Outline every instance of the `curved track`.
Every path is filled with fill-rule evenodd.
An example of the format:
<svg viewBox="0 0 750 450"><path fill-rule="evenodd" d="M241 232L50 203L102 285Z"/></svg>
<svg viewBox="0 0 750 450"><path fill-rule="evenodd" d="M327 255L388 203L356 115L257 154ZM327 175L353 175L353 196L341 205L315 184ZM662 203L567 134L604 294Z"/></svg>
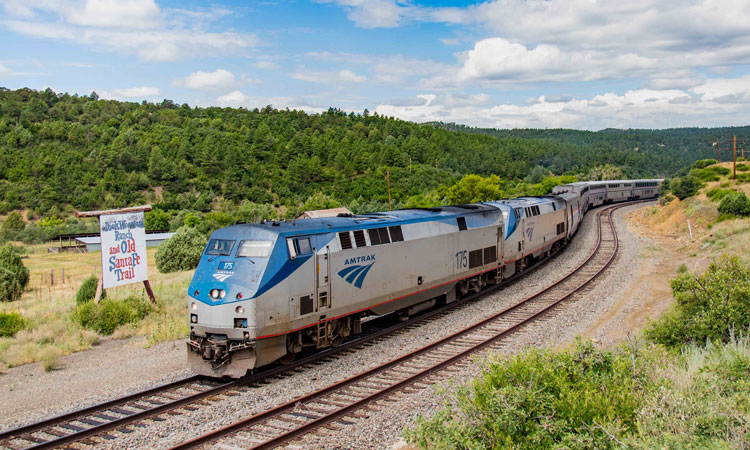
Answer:
<svg viewBox="0 0 750 450"><path fill-rule="evenodd" d="M74 443L92 446L97 445L91 437L113 439L105 433L110 430L125 432L133 431L127 426L143 426L141 422L147 419L160 421L163 414L179 414L179 410L191 410L198 406L189 406L211 396L232 395L232 390L242 389L308 365L323 362L338 353L355 351L361 345L378 341L388 335L405 331L416 326L421 322L439 317L458 307L464 306L487 293L527 275L547 260L543 260L518 276L511 277L500 285L492 285L482 291L404 322L389 325L373 320L366 334L352 339L338 347L324 350L306 357L287 365L274 367L248 377L223 383L206 377L193 376L99 404L8 431L0 433L0 448L13 450L28 449L50 449ZM376 369L385 370L401 361L418 356L441 343L456 342L469 342L477 339L470 336L456 340L481 324L476 324L462 332L386 364ZM600 221L597 248L576 271L559 281L557 286L585 268L608 246L608 240L614 240L616 254L616 237L613 226L611 238L602 238L603 228ZM503 317L525 315L532 299L540 300L553 286L498 314ZM612 211L628 204L622 204L598 211L597 218L608 218ZM371 372L366 372L335 386L348 386ZM340 414L326 419L323 423L332 421L356 407L352 406ZM393 391L395 387L376 395L381 396ZM254 423L262 422L257 415L247 420L256 419ZM280 428L271 426L279 431L287 430L288 426ZM308 395L293 402L306 401ZM283 405L264 414L283 409ZM423 359L434 359L433 355L426 355ZM440 369L436 365L427 371ZM450 347L445 347L441 352L449 351ZM359 391L368 392L372 390L366 388ZM419 362L413 367L422 367ZM410 378L409 384L417 380ZM366 402L374 400L368 396ZM320 416L324 412L319 412L315 416Z"/></svg>
<svg viewBox="0 0 750 450"><path fill-rule="evenodd" d="M551 286L496 314L448 337L343 381L176 446L170 450L183 450L195 448L241 448L264 449L274 448L333 422L343 426L352 423L345 418L356 416L358 410L413 384L438 377L449 367L478 351L495 346L524 326L541 317L561 303L581 292L610 266L617 256L619 244L614 225L611 220L612 212L628 204L607 207L597 212L598 239L595 248L586 260L572 272Z"/></svg>

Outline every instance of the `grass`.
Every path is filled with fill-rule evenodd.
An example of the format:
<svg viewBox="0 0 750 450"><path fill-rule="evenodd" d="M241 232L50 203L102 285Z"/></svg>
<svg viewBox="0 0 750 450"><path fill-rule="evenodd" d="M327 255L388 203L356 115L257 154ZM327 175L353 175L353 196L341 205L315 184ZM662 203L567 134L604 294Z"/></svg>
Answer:
<svg viewBox="0 0 750 450"><path fill-rule="evenodd" d="M30 272L30 283L20 300L10 303L0 303L0 312L18 312L27 320L27 326L12 337L0 337L0 369L40 361L52 351L59 352L59 356L87 349L101 341L103 337L74 323L70 317L75 305L75 294L82 281L94 273L100 274L100 253L68 254L47 253L45 246L28 246L29 251L23 261ZM155 312L139 322L122 326L113 333L112 338L139 338L145 346L168 340L177 339L187 335L186 306L185 298L192 271L162 274L157 271L154 264L155 248L149 248L147 253L149 261L149 278L158 302ZM143 295L143 284L137 283L107 290L109 298L120 300L132 295ZM55 285L50 285L50 271L54 271ZM65 279L61 277L65 268Z"/></svg>

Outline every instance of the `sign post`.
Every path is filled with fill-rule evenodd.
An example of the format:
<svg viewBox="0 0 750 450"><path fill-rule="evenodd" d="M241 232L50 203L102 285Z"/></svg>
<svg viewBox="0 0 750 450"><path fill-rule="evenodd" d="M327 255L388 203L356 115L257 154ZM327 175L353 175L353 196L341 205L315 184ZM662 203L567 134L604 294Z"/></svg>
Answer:
<svg viewBox="0 0 750 450"><path fill-rule="evenodd" d="M102 277L97 288L95 299L98 302L104 289L142 281L152 303L157 303L148 279L144 213L152 209L150 205L138 207L101 211L77 212L76 217L97 217L99 221L102 265Z"/></svg>

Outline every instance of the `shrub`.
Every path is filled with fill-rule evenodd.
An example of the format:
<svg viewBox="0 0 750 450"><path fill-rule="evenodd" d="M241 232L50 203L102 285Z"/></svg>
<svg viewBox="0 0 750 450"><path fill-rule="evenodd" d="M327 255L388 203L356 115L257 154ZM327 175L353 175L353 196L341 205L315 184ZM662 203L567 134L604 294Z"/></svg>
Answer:
<svg viewBox="0 0 750 450"><path fill-rule="evenodd" d="M670 185L670 190L675 196L681 200L683 200L694 195L699 191L701 184L697 179L689 175L684 177L678 177L671 180Z"/></svg>
<svg viewBox="0 0 750 450"><path fill-rule="evenodd" d="M635 351L609 351L596 349L593 344L580 342L564 352L532 349L503 361L491 364L469 387L461 388L457 394L456 407L448 406L429 419L420 418L415 429L406 432L407 439L423 448L469 448L473 449L488 448L540 449L549 448L616 448L615 444L597 424L616 436L635 430L638 409L643 402L644 358L638 358Z"/></svg>
<svg viewBox="0 0 750 450"><path fill-rule="evenodd" d="M645 336L652 341L671 347L677 347L690 342L704 343L708 341L728 341L734 330L740 331L747 330L750 323L750 267L740 262L738 258L725 258L712 262L705 273L699 277L682 270L671 282L675 304L659 320L649 324L645 331Z"/></svg>
<svg viewBox="0 0 750 450"><path fill-rule="evenodd" d="M731 214L737 216L750 216L750 200L744 192L731 192L724 196L718 208L719 214Z"/></svg>
<svg viewBox="0 0 750 450"><path fill-rule="evenodd" d="M19 312L0 312L0 336L10 337L14 335L19 331L25 328L28 324L27 320L23 318Z"/></svg>
<svg viewBox="0 0 750 450"><path fill-rule="evenodd" d="M750 165L746 164L737 164L736 166L736 170L742 172L750 171Z"/></svg>
<svg viewBox="0 0 750 450"><path fill-rule="evenodd" d="M16 275L21 288L25 288L28 284L29 280L29 270L25 267L17 249L10 244L7 244L0 249L0 267L4 268L12 272Z"/></svg>
<svg viewBox="0 0 750 450"><path fill-rule="evenodd" d="M713 159L706 159L702 160L698 160L693 163L691 167L697 169L702 169L712 165L717 164L717 160Z"/></svg>
<svg viewBox="0 0 750 450"><path fill-rule="evenodd" d="M122 325L130 323L134 323L144 318L152 309L151 304L142 297L130 296L123 300L113 300L107 299L103 300L98 303L90 302L86 302L81 305L77 306L72 315L72 319L83 327L94 330L101 334L106 335L112 334L116 328Z"/></svg>
<svg viewBox="0 0 750 450"><path fill-rule="evenodd" d="M734 192L733 190L717 188L715 187L716 188L709 189L706 193L707 197L714 201L719 201L725 197L728 193Z"/></svg>
<svg viewBox="0 0 750 450"><path fill-rule="evenodd" d="M99 281L97 276L93 275L84 280L80 286L76 294L76 304L79 305L94 300ZM106 296L106 291L103 290L101 296L103 300Z"/></svg>
<svg viewBox="0 0 750 450"><path fill-rule="evenodd" d="M54 347L48 347L43 349L40 353L40 361L44 370L48 372L55 370L61 365L59 359L61 355L60 350Z"/></svg>
<svg viewBox="0 0 750 450"><path fill-rule="evenodd" d="M20 213L13 211L6 218L3 222L0 228L0 232L4 237L9 238L14 237L17 232L21 231L25 228L25 224L22 217Z"/></svg>
<svg viewBox="0 0 750 450"><path fill-rule="evenodd" d="M0 249L0 301L13 301L21 297L23 291L29 280L29 272L23 263L15 248L9 244Z"/></svg>
<svg viewBox="0 0 750 450"><path fill-rule="evenodd" d="M158 270L163 273L173 272L183 270L190 270L196 268L207 242L207 238L196 229L191 227L182 227L172 237L161 244L157 250L155 255L156 265Z"/></svg>

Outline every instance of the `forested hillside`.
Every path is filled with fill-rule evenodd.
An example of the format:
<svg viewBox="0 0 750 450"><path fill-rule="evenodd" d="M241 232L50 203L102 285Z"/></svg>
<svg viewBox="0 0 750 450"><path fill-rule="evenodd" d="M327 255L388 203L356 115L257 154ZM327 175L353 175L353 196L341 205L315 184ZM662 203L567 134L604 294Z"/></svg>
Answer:
<svg viewBox="0 0 750 450"><path fill-rule="evenodd" d="M110 208L149 202L172 217L185 212L230 211L244 203L245 209L262 209L270 215L287 218L302 209L345 205L356 211L379 209L388 204L385 171L389 170L394 208L408 204L410 198L450 187L466 174L497 175L505 185L523 180L538 184L545 176L587 174L591 168L607 163L619 166L627 177L666 176L711 153L710 148L698 142L693 134L669 130L588 133L568 130L478 130L461 127L459 132L438 124L416 124L368 113L356 114L333 109L321 114L276 109L196 108L166 100L160 103L132 103L98 99L97 95L81 96L26 89L0 91L0 214L28 208L27 218L68 217L74 209ZM641 139L661 145L632 150ZM714 139L708 130L705 139Z"/></svg>
<svg viewBox="0 0 750 450"><path fill-rule="evenodd" d="M566 129L489 129L468 127L461 125L445 124L445 129L492 136L502 139L516 138L555 142L590 148L609 149L613 150L611 163L623 167L634 165L636 169L643 159L631 156L635 152L653 162L658 170L665 170L669 173L674 173L689 166L697 158L716 158L717 154L713 143L718 139L724 140L736 135L739 139L750 138L750 126L740 127L705 128L680 128L660 130L626 129L607 129L595 132L590 131ZM722 154L725 160L731 159L730 147L724 142Z"/></svg>

